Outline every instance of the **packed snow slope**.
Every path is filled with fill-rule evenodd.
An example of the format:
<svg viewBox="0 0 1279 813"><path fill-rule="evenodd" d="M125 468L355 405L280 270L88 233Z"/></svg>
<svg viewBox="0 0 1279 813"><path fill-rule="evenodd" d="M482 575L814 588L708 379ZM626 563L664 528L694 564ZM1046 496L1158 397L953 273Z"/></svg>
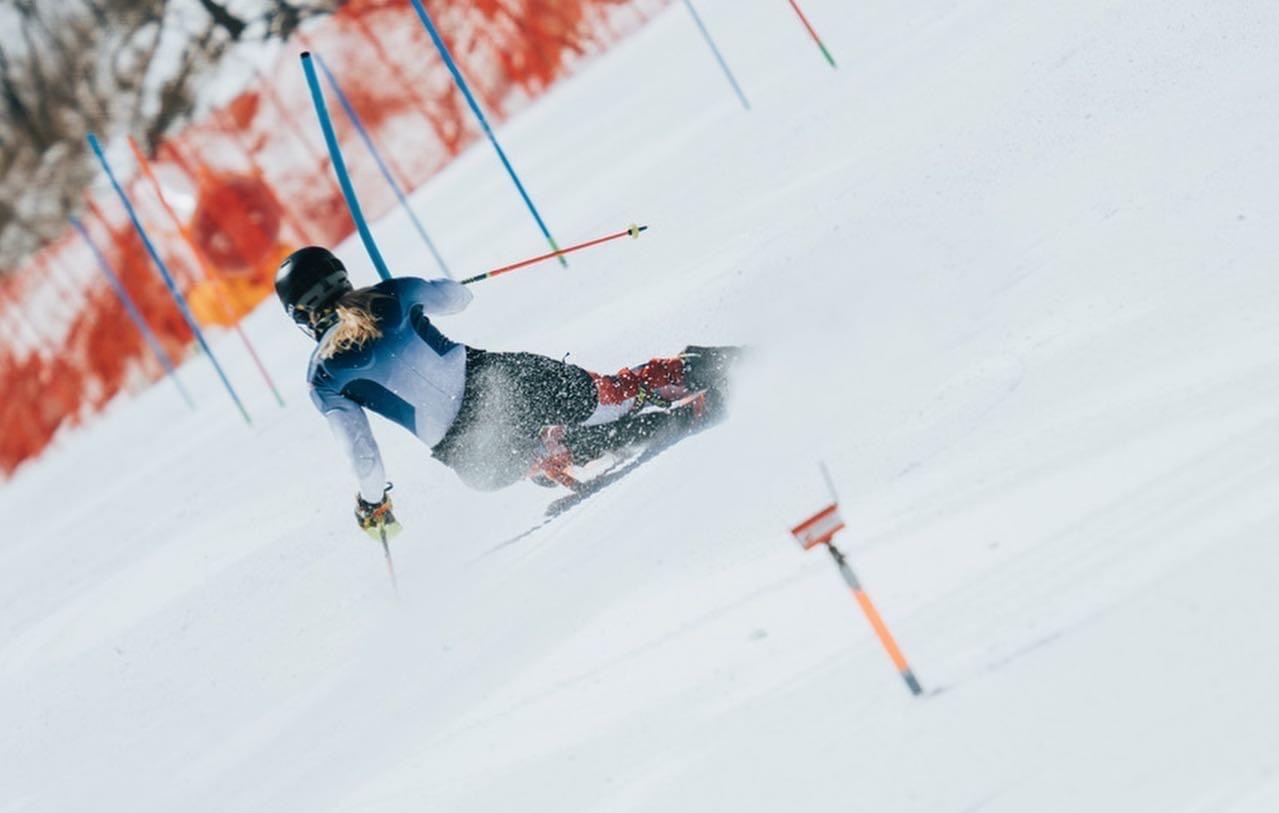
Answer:
<svg viewBox="0 0 1279 813"><path fill-rule="evenodd" d="M441 328L481 348L535 350L606 371L694 343L743 342L756 348L727 423L676 447L556 522L525 536L553 495L528 483L494 494L469 492L404 431L377 423L405 533L395 545L396 597L379 548L357 533L351 517L354 483L303 387L308 343L269 302L245 324L286 389L287 409L275 406L232 336L215 341L256 418L246 429L202 358L181 370L199 400L193 413L164 382L71 436L0 492L0 811L770 811L1262 813L1279 809L1279 646L1270 628L1279 611L1279 286L1277 282L1279 13L1272 1L1083 0L1067 3L807 0L803 5L840 64L827 67L785 2L704 0L698 5L754 106L742 110L680 4L500 132L561 244L647 222L646 236L477 285L474 305ZM486 144L478 146L412 199L453 267L468 275L538 252L544 244ZM829 463L849 526L839 540L930 695L910 697L824 552L801 553L787 530L827 501L818 461ZM431 275L430 258L398 214L374 226L397 273ZM358 243L339 247L364 283L374 279Z"/></svg>

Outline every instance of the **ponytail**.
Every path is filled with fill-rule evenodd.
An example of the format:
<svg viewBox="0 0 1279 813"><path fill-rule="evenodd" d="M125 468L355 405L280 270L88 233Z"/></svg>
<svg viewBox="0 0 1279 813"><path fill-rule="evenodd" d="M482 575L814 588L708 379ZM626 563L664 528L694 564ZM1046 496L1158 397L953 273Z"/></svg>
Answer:
<svg viewBox="0 0 1279 813"><path fill-rule="evenodd" d="M341 352L362 349L366 343L383 335L378 325L380 319L371 312L374 300L388 296L367 288L344 293L335 304L336 325L325 333L319 349L320 358L329 359Z"/></svg>

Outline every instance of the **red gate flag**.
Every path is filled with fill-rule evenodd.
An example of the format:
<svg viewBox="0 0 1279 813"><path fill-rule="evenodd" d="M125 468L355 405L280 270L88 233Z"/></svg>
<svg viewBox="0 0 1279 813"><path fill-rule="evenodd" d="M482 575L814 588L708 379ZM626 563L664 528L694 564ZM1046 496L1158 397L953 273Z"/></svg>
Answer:
<svg viewBox="0 0 1279 813"><path fill-rule="evenodd" d="M828 543L833 538L834 534L845 527L844 523L838 509L838 504L834 503L795 527L791 531L804 550L808 550L818 545Z"/></svg>

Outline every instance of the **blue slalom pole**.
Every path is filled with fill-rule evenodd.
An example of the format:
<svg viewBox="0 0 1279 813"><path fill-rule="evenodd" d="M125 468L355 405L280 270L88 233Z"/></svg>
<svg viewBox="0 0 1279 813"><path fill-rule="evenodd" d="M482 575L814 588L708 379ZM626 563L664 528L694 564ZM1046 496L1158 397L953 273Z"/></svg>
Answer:
<svg viewBox="0 0 1279 813"><path fill-rule="evenodd" d="M111 169L101 145L95 134L89 133L87 137L91 148L107 175L111 184L121 201L136 231L161 275L171 295L177 304L182 315L208 358L245 421L251 425L251 418L212 351L168 269L143 227L134 207Z"/></svg>
<svg viewBox="0 0 1279 813"><path fill-rule="evenodd" d="M315 109L338 181L346 201L349 211L368 254L379 276L384 280L390 280L392 276L379 250L361 209L344 161L315 70L310 52L302 52L300 58Z"/></svg>
<svg viewBox="0 0 1279 813"><path fill-rule="evenodd" d="M111 268L108 260L93 240L83 223L73 215L69 222L89 247L101 271L108 281L131 319L158 360L189 406L194 409L195 405L189 393L178 378L174 363L147 325L143 316L134 303L121 282Z"/></svg>
<svg viewBox="0 0 1279 813"><path fill-rule="evenodd" d="M330 86L376 163L383 176L392 189L399 202L441 269L450 280L453 276L418 218L410 206L405 194L381 156L373 140L335 77L319 54L312 54L315 60Z"/></svg>
<svg viewBox="0 0 1279 813"><path fill-rule="evenodd" d="M528 208L551 247L556 253L560 250L493 132L488 121L451 55L439 32L427 12L421 0L410 0L420 20L430 36L436 48L496 152ZM559 260L562 266L567 267L567 261L560 255Z"/></svg>
<svg viewBox="0 0 1279 813"><path fill-rule="evenodd" d="M690 0L684 0L685 5L722 70L745 109L750 111L750 105L727 63L720 52L697 11Z"/></svg>

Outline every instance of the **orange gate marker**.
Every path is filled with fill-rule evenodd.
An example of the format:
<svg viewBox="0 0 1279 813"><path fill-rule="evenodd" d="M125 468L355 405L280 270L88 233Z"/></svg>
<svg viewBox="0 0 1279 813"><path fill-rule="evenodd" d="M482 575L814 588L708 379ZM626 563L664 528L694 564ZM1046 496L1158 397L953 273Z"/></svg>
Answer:
<svg viewBox="0 0 1279 813"><path fill-rule="evenodd" d="M893 637L842 553L833 543L834 534L845 528L838 506L838 498L824 463L821 468L834 502L792 529L792 534L806 552L822 544L826 546L858 603L891 660L913 695L918 696L923 695L923 690Z"/></svg>

